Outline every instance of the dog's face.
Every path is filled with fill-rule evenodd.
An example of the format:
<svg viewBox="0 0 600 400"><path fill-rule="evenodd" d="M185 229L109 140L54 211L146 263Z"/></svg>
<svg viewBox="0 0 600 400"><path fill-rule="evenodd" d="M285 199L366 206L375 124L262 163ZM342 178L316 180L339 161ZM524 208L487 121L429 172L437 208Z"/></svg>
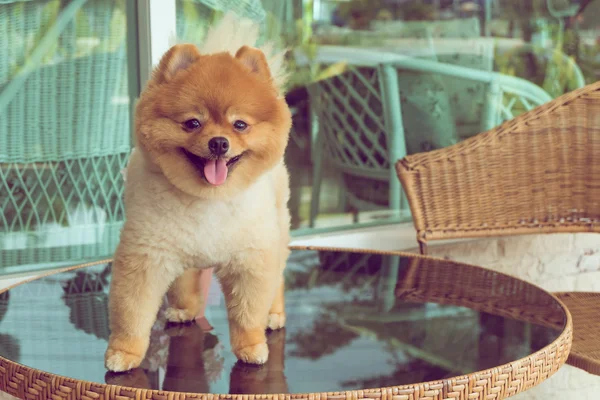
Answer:
<svg viewBox="0 0 600 400"><path fill-rule="evenodd" d="M176 45L166 53L139 101L136 112L136 131L138 144L171 183L180 190L197 197L215 199L223 199L233 196L242 191L282 160L288 140L291 121L289 108L274 86L265 55L259 50L243 46L234 56L224 53L202 56L194 45Z"/></svg>

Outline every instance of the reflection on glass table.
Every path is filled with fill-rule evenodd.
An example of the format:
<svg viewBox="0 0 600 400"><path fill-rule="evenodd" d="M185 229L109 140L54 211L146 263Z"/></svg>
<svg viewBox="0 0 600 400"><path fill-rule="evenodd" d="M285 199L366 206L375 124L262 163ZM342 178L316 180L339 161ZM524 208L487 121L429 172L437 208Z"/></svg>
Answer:
<svg viewBox="0 0 600 400"><path fill-rule="evenodd" d="M265 366L252 366L238 362L230 350L225 306L218 286L213 286L206 315L214 329L205 333L197 324L167 325L162 308L152 331L150 348L141 367L128 373L107 373L102 362L108 336L107 300L111 274L110 264L100 264L51 275L13 288L0 299L2 318L0 322L0 356L32 368L79 380L137 388L197 393L249 394L256 393L297 393L353 390L415 384L460 376L510 363L531 355L556 341L567 327L567 317L561 305L549 294L524 282L490 271L446 261L415 257L339 251L294 250L288 264L286 279L288 324L284 330L268 333L270 357Z"/></svg>

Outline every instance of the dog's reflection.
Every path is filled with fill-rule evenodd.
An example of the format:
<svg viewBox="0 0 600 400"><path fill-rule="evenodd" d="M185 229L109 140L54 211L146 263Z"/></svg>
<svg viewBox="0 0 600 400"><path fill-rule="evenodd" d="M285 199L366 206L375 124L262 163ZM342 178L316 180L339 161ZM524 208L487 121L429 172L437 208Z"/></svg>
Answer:
<svg viewBox="0 0 600 400"><path fill-rule="evenodd" d="M166 372L163 384L163 390L193 393L205 393L209 391L209 385L203 357L204 350L209 347L214 347L218 341L217 337L209 333L205 333L194 323L189 324L168 324L166 330L170 337L169 348Z"/></svg>
<svg viewBox="0 0 600 400"><path fill-rule="evenodd" d="M246 364L238 361L233 367L230 376L230 394L285 394L289 391L284 371L285 351L285 328L283 329L269 332L267 336L267 342L269 349L269 357L265 365L259 366Z"/></svg>
<svg viewBox="0 0 600 400"><path fill-rule="evenodd" d="M187 324L167 325L166 331L170 337L166 371L161 390L192 393L210 393L209 376L219 371L207 371L208 365L202 357L206 350L216 346L218 339L214 334L204 332L196 323ZM285 329L267 333L267 341L270 353L267 363L261 366L250 365L239 362L234 365L230 373L230 394L249 394L258 393L263 394L288 393L288 387L284 371L285 347ZM107 384L147 389L159 389L157 382L144 369L138 368L125 373L117 373L107 372L105 379Z"/></svg>

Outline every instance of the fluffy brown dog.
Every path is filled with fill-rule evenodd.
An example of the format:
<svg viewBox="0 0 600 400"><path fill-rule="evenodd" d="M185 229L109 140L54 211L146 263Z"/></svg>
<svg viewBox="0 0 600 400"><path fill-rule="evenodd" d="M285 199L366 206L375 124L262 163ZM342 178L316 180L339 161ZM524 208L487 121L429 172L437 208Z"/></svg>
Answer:
<svg viewBox="0 0 600 400"><path fill-rule="evenodd" d="M132 154L127 170L125 201L127 218L115 256L110 296L110 320L111 334L105 358L106 367L112 371L123 371L138 367L148 347L150 331L165 292L169 299L168 319L173 322L192 321L201 309L198 274L201 269L214 267L225 295L229 318L232 350L240 360L261 365L269 357L264 330L281 328L285 325L283 272L289 252L288 174L283 159L291 125L290 111L281 93L282 57L278 55L268 58L263 50L247 46L231 47L242 38L254 40L256 35L237 23L226 19L211 32L202 50L191 44L175 45L165 54L140 98L136 111L136 149ZM205 49L217 50L220 44L224 51L207 53Z"/></svg>

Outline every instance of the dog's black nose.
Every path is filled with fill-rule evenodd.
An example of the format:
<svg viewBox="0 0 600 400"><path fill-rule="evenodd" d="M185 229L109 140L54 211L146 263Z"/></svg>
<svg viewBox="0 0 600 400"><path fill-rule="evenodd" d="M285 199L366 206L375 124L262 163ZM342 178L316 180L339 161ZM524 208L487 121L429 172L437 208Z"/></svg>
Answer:
<svg viewBox="0 0 600 400"><path fill-rule="evenodd" d="M217 156L220 156L226 154L229 149L229 141L224 137L215 137L209 140L208 146L211 153Z"/></svg>

